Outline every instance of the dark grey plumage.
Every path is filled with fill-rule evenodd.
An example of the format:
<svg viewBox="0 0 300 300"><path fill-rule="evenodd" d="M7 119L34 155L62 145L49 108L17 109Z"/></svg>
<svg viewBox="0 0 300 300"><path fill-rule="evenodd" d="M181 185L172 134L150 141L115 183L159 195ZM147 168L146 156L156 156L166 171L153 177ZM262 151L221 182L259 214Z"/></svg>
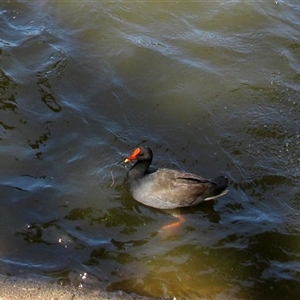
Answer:
<svg viewBox="0 0 300 300"><path fill-rule="evenodd" d="M135 200L148 206L163 209L173 209L179 207L194 206L204 201L214 199L223 195L227 192L228 180L225 176L220 176L212 180L208 180L197 175L171 169L161 168L153 171L149 171L149 167L152 161L153 153L149 147L141 146L132 151L134 152L124 161L127 162L137 160L133 167L127 173L126 179L129 190Z"/></svg>

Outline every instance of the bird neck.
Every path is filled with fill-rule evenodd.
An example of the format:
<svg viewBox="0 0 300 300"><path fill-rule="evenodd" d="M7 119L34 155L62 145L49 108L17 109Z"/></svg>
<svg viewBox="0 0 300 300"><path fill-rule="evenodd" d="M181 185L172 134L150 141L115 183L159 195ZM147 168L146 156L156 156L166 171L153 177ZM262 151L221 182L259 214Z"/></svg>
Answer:
<svg viewBox="0 0 300 300"><path fill-rule="evenodd" d="M148 170L152 160L151 158L150 160L138 161L135 163L133 167L129 170L128 175L131 177L136 178L141 177L148 173Z"/></svg>

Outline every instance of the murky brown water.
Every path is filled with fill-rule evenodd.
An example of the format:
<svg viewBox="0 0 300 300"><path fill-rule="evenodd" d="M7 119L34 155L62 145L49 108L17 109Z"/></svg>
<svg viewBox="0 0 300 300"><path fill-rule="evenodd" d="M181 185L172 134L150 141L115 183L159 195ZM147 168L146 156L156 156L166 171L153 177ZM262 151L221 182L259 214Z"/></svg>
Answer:
<svg viewBox="0 0 300 300"><path fill-rule="evenodd" d="M264 2L153 2L53 1L31 2L1 1L0 6L0 162L1 166L0 181L1 210L0 215L0 274L24 277L42 277L66 284L113 291L119 290L155 297L230 299L294 299L299 294L300 266L300 189L299 184L300 144L299 103L300 81L300 9L296 1ZM137 204L127 192L124 182L127 167L122 163L133 147L142 142L154 148L154 165L184 169L210 178L220 174L227 175L231 181L229 194L215 201L180 211L186 220L177 231L167 235L161 235L160 228L175 219L174 215Z"/></svg>

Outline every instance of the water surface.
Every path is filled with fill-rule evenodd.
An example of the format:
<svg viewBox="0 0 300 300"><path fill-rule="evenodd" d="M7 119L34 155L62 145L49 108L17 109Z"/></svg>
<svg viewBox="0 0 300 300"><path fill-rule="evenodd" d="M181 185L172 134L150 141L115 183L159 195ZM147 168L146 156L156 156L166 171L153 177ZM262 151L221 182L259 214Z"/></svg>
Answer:
<svg viewBox="0 0 300 300"><path fill-rule="evenodd" d="M299 94L300 90L300 7L295 1L265 2L155 2L54 1L28 2L7 1L0 4L0 162L1 166L0 181L1 208L0 215L0 274L29 278L42 277L48 280L89 289L120 290L145 296L190 299L294 299L299 294L300 266L299 170L300 126ZM175 219L174 215L146 207L134 201L127 191L123 181L128 167L123 164L124 159L140 142L149 145L155 153L153 165L183 169L210 178L223 174L230 178L229 194L215 201L175 212L185 215L185 221L175 233L162 235L160 229Z"/></svg>

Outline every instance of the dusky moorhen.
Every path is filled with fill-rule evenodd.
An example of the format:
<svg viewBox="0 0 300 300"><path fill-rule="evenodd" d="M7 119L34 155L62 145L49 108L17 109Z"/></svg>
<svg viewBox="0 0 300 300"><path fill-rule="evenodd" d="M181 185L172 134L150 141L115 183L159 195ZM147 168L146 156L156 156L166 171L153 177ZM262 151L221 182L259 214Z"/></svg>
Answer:
<svg viewBox="0 0 300 300"><path fill-rule="evenodd" d="M136 162L127 174L126 179L129 190L135 200L148 206L161 209L172 209L180 207L194 206L204 201L214 199L223 195L227 192L228 180L225 176L220 176L214 179L208 180L197 175L171 169L163 168L159 168L155 170L148 170L152 161L153 153L149 147L145 146L138 146L129 157L125 159L125 163L136 160Z"/></svg>

